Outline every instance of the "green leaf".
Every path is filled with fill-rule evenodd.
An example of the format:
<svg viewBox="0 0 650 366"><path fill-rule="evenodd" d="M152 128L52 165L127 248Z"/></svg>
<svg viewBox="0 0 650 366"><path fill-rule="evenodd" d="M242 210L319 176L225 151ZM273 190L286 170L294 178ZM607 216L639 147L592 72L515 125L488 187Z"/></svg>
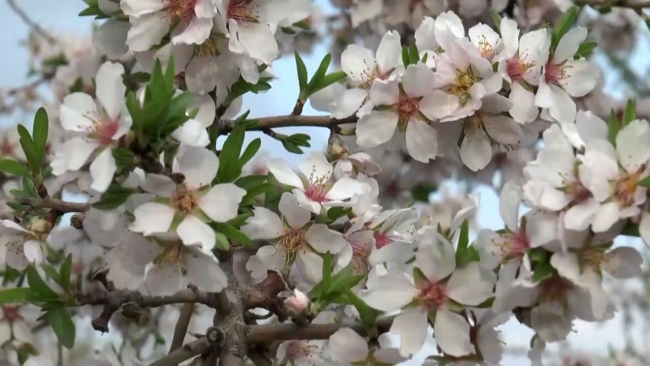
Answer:
<svg viewBox="0 0 650 366"><path fill-rule="evenodd" d="M43 264L41 267L44 271L47 277L48 277L56 282L57 284L61 285L60 278L60 276L58 272L55 268L48 264Z"/></svg>
<svg viewBox="0 0 650 366"><path fill-rule="evenodd" d="M238 178L241 172L241 166L238 170L240 156L245 136L245 129L241 126L236 126L229 135L223 145L219 159L220 164L217 176L220 182L231 182Z"/></svg>
<svg viewBox="0 0 650 366"><path fill-rule="evenodd" d="M369 306L355 294L349 289L345 290L345 294L348 300L357 310L360 316L360 319L363 324L369 327L376 325L376 320L379 315L379 312Z"/></svg>
<svg viewBox="0 0 650 366"><path fill-rule="evenodd" d="M420 183L414 187L411 193L414 200L421 202L429 202L429 198L432 193L436 191L438 187L434 184L430 183Z"/></svg>
<svg viewBox="0 0 650 366"><path fill-rule="evenodd" d="M407 46L403 46L402 49L402 61L405 67L407 67L410 63L410 57L409 50Z"/></svg>
<svg viewBox="0 0 650 366"><path fill-rule="evenodd" d="M267 176L265 175L248 175L250 176L245 176L240 178L235 181L235 185L239 187L247 190L258 186L262 184L267 180Z"/></svg>
<svg viewBox="0 0 650 366"><path fill-rule="evenodd" d="M417 64L420 59L419 56L419 52L417 47L415 43L412 43L409 48L409 56L410 64Z"/></svg>
<svg viewBox="0 0 650 366"><path fill-rule="evenodd" d="M239 230L231 225L226 223L212 223L210 226L218 233L223 235L230 240L247 246L252 244L251 239L247 237L244 233Z"/></svg>
<svg viewBox="0 0 650 366"><path fill-rule="evenodd" d="M121 185L113 183L109 187L107 191L101 196L99 201L93 204L92 207L101 210L112 210L122 205L128 199L131 194L135 193L135 189L123 187Z"/></svg>
<svg viewBox="0 0 650 366"><path fill-rule="evenodd" d="M46 110L42 107L37 110L35 115L33 129L33 142L37 153L39 157L38 165L40 166L44 158L46 146L47 146L48 132L48 118Z"/></svg>
<svg viewBox="0 0 650 366"><path fill-rule="evenodd" d="M134 163L136 158L134 153L129 149L125 147L119 147L112 150L112 154L116 164L117 168L125 168L131 167Z"/></svg>
<svg viewBox="0 0 650 366"><path fill-rule="evenodd" d="M73 347L76 335L76 330L69 312L63 307L56 307L49 310L48 317L49 322L61 345L69 349Z"/></svg>
<svg viewBox="0 0 650 366"><path fill-rule="evenodd" d="M27 280L30 287L34 296L40 300L46 300L57 299L59 295L50 288L46 283L40 276L36 268L30 265L27 269Z"/></svg>
<svg viewBox="0 0 650 366"><path fill-rule="evenodd" d="M299 83L299 87L301 92L304 91L307 84L308 75L305 63L304 62L298 52L296 50L295 54L295 58L297 70L297 74Z"/></svg>
<svg viewBox="0 0 650 366"><path fill-rule="evenodd" d="M327 216L330 220L335 221L340 218L349 214L352 210L353 209L349 207L345 208L347 207L336 206L338 207L333 207L328 210L327 212Z"/></svg>
<svg viewBox="0 0 650 366"><path fill-rule="evenodd" d="M0 290L0 305L18 303L23 303L28 302L29 297L33 291L29 288L22 287L20 288L9 288Z"/></svg>
<svg viewBox="0 0 650 366"><path fill-rule="evenodd" d="M307 89L310 93L316 90L317 86L321 85L324 78L331 62L331 54L328 53L323 59L320 64L315 74L314 74L307 87Z"/></svg>
<svg viewBox="0 0 650 366"><path fill-rule="evenodd" d="M532 279L537 282L552 275L554 271L554 270L550 262L541 262L534 268Z"/></svg>
<svg viewBox="0 0 650 366"><path fill-rule="evenodd" d="M280 140L280 141L285 149L289 152L296 154L303 154L303 151L297 146L292 142L286 139L285 139Z"/></svg>
<svg viewBox="0 0 650 366"><path fill-rule="evenodd" d="M328 250L323 257L322 277L322 281L325 291L328 291L331 285L332 277L332 255Z"/></svg>
<svg viewBox="0 0 650 366"><path fill-rule="evenodd" d="M251 205L255 203L255 199L262 194L267 193L269 189L274 188L274 185L270 183L264 183L257 186L251 187L246 189L248 193L243 197L240 205L243 206L247 205Z"/></svg>
<svg viewBox="0 0 650 366"><path fill-rule="evenodd" d="M309 91L309 96L335 83L345 79L348 75L342 71L336 71L325 76L321 79L319 84L313 86Z"/></svg>
<svg viewBox="0 0 650 366"><path fill-rule="evenodd" d="M239 164L241 168L252 159L257 153L261 147L261 140L260 138L256 138L248 144L242 155L239 160ZM241 173L241 169L240 170L240 175Z"/></svg>
<svg viewBox="0 0 650 366"><path fill-rule="evenodd" d="M4 173L13 175L26 177L30 175L30 171L26 166L19 162L15 160L7 159L0 159L0 171Z"/></svg>
<svg viewBox="0 0 650 366"><path fill-rule="evenodd" d="M458 266L458 258L463 255L463 252L467 250L469 245L469 224L467 219L464 219L460 227L460 231L457 248L456 256L457 262Z"/></svg>
<svg viewBox="0 0 650 366"><path fill-rule="evenodd" d="M216 235L216 239L215 246L217 250L226 251L230 250L230 244L227 238L224 234L217 232Z"/></svg>
<svg viewBox="0 0 650 366"><path fill-rule="evenodd" d="M500 32L500 27L502 18L501 17L495 10L490 7L489 8L489 12L492 19L498 32Z"/></svg>
<svg viewBox="0 0 650 366"><path fill-rule="evenodd" d="M35 176L39 175L40 171L40 160L39 155L35 147L31 137L28 131L24 126L19 124L17 128L20 138L19 140L24 152L28 162L28 164L33 175Z"/></svg>
<svg viewBox="0 0 650 366"><path fill-rule="evenodd" d="M552 45L554 50L561 39L569 30L575 23L578 13L578 8L575 6L571 6L563 15L557 22L554 28L552 35Z"/></svg>
<svg viewBox="0 0 650 366"><path fill-rule="evenodd" d="M646 188L650 188L650 176L647 177L643 179L638 182L638 185Z"/></svg>
<svg viewBox="0 0 650 366"><path fill-rule="evenodd" d="M615 146L616 146L616 137L621 127L620 121L619 121L615 111L613 108L610 112L610 118L608 124L608 137L610 142Z"/></svg>
<svg viewBox="0 0 650 366"><path fill-rule="evenodd" d="M72 263L72 254L69 254L63 263L60 268L60 272L59 276L61 285L64 290L69 290L71 285Z"/></svg>
<svg viewBox="0 0 650 366"><path fill-rule="evenodd" d="M637 119L636 104L634 99L629 99L624 110L623 123L622 125L624 126Z"/></svg>
<svg viewBox="0 0 650 366"><path fill-rule="evenodd" d="M597 46L597 42L583 42L579 47L577 51L575 56L578 57L585 57L585 58L592 54L594 50Z"/></svg>

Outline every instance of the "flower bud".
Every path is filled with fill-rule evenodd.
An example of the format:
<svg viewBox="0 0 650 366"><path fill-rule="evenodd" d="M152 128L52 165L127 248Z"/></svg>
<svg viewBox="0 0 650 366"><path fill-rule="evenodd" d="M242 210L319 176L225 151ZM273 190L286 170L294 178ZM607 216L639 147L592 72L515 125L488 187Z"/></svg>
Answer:
<svg viewBox="0 0 650 366"><path fill-rule="evenodd" d="M298 290L294 290L293 294L284 300L284 305L289 315L294 318L298 318L304 316L309 309L310 301L308 297L302 292Z"/></svg>

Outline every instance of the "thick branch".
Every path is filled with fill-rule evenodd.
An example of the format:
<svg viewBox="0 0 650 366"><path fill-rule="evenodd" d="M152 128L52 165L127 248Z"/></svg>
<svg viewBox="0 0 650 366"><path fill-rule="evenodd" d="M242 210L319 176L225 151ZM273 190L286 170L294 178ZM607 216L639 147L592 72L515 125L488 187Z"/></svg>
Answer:
<svg viewBox="0 0 650 366"><path fill-rule="evenodd" d="M44 199L38 198L26 197L22 197L18 202L22 204L31 206L35 208L46 208L55 210L63 213L76 212L84 212L90 210L90 205L86 203L82 203L70 202L57 199L49 198Z"/></svg>
<svg viewBox="0 0 650 366"><path fill-rule="evenodd" d="M321 324L311 324L307 326L300 326L292 324L271 324L255 325L247 327L247 340L251 342L265 342L277 340L288 340L301 339L305 340L316 339L327 339L338 330L342 328L350 328L363 336L369 336L367 328L362 323L356 322L342 322L344 323ZM383 333L388 331L393 321L394 317L387 317L389 318L380 319L377 324L379 333Z"/></svg>
<svg viewBox="0 0 650 366"><path fill-rule="evenodd" d="M208 351L211 346L205 336L196 340L186 344L162 358L150 364L150 366L175 366L182 362L202 354Z"/></svg>
<svg viewBox="0 0 650 366"><path fill-rule="evenodd" d="M188 289L169 296L144 296L138 292L126 290L113 290L98 294L83 294L78 296L77 301L77 305L104 305L101 315L92 321L92 325L95 330L104 332L108 332L108 324L113 314L119 310L124 304L134 304L142 308L147 307L157 307L165 305L183 303L199 303L209 305L214 304L213 295L209 293L196 292L190 289Z"/></svg>
<svg viewBox="0 0 650 366"><path fill-rule="evenodd" d="M18 6L15 0L7 0L8 5L22 20L29 27L36 33L44 38L51 43L56 43L56 40L39 26L36 22L31 19L23 9Z"/></svg>
<svg viewBox="0 0 650 366"><path fill-rule="evenodd" d="M328 116L312 116L290 115L285 115L283 116L275 116L256 119L257 123L246 130L251 130L262 131L270 128L289 127L317 127L332 128L344 124L356 123L358 119L355 115L341 119L335 119ZM231 131L234 126L234 121L226 120L219 121L219 133L227 133Z"/></svg>

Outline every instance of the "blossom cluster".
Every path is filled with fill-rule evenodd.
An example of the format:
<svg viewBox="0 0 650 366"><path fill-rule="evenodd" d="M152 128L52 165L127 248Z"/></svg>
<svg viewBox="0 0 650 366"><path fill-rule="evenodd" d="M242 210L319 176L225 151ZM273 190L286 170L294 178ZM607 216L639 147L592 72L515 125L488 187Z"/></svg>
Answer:
<svg viewBox="0 0 650 366"><path fill-rule="evenodd" d="M69 348L74 342L74 327L67 308L96 303L83 296L101 282L105 291L132 291L141 296L172 296L189 287L199 292L222 293L229 289L260 288L275 272L288 294L262 310L280 322L288 316L298 324L334 323L349 317L368 329L369 338L344 324L326 340L292 340L281 343L274 358L295 364L395 365L417 356L433 335L439 353L429 359L440 363L499 365L505 350L497 327L513 316L535 332L529 357L536 366L547 343L566 339L576 319L595 322L612 318L616 307L603 286L604 273L618 280L640 275L643 259L636 248L612 245L615 238L633 229L650 244L650 216L646 211L650 155L650 124L637 116L634 104L607 123L591 112L578 110L575 100L594 90L600 73L587 57L587 29L573 26L575 8L555 27L524 32L513 19L494 15L496 30L483 22L466 30L460 18L450 11L424 17L415 29L413 45L404 45L397 30L384 33L376 52L352 43L341 53L341 72L329 74L319 69L309 83L300 56L296 55L300 94L290 120L298 120L307 98L313 107L329 114L322 119L332 133L327 152L312 151L294 168L282 158L260 158L260 138L244 144L246 131L259 130L281 142L288 151L301 153L309 144L305 134L284 135L273 131L272 119L251 119L241 111L243 95L269 89L273 64L313 12L311 1L212 0L122 1L91 0L85 14L108 18L93 35L94 49L64 54L62 63L50 71L57 105L37 111L31 135L21 124L17 135L0 147L2 173L22 177L5 194L14 196L7 209L13 216L1 221L3 280L18 291L1 293L0 341L18 361L33 353L27 313L37 305L46 313L59 343ZM439 204L392 205L380 201L380 183L390 163L378 158L376 153L405 148L411 158L422 165L455 160L474 173L484 170L501 152L534 149L543 130L543 145L533 160L522 162L523 181L504 180L497 208L506 227L497 231L483 229L470 241L480 197L475 193ZM144 359L128 326L112 319L130 345L120 348L118 359ZM42 46L36 61L42 66L59 56L59 48ZM85 194L88 203L75 205L58 199L63 191ZM66 212L76 212L70 228L58 223ZM203 318L201 332L213 324ZM429 203L429 189L419 198ZM4 306L19 301L33 305ZM218 150L217 137L226 137ZM128 317L128 303L120 310ZM520 216L522 202L528 211Z"/></svg>

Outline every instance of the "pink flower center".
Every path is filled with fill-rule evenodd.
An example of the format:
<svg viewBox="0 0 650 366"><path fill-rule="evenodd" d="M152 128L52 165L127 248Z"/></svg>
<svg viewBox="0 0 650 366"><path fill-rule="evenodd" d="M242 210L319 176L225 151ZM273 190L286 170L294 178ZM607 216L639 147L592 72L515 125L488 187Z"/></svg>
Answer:
<svg viewBox="0 0 650 366"><path fill-rule="evenodd" d="M393 242L394 238L388 234L384 232L375 232L374 236L375 240L376 248L380 249Z"/></svg>
<svg viewBox="0 0 650 366"><path fill-rule="evenodd" d="M514 233L510 233L502 235L503 240L504 240L500 246L501 252L503 256L506 261L510 259L523 257L526 252L530 247L529 238L523 230L518 231L520 232Z"/></svg>
<svg viewBox="0 0 650 366"><path fill-rule="evenodd" d="M4 315L4 319L8 321L10 323L12 323L17 320L22 318L22 317L20 313L20 306L13 306L10 305L6 306L2 306L2 308Z"/></svg>
<svg viewBox="0 0 650 366"><path fill-rule="evenodd" d="M107 146L112 144L114 135L115 135L120 127L118 121L112 120L108 118L105 118L94 123L90 136L95 139L99 141L102 145Z"/></svg>
<svg viewBox="0 0 650 366"><path fill-rule="evenodd" d="M636 198L636 193L639 182L641 178L641 174L645 169L644 165L639 171L631 174L626 174L617 181L615 182L614 191L614 195L616 199L621 207L629 207L635 204Z"/></svg>
<svg viewBox="0 0 650 366"><path fill-rule="evenodd" d="M545 79L548 84L556 83L561 80L563 80L566 76L565 71L565 67L562 65L556 65L549 62L546 66L545 75Z"/></svg>
<svg viewBox="0 0 650 366"><path fill-rule="evenodd" d="M286 355L288 360L295 361L306 358L310 357L313 353L317 352L317 346L308 344L307 342L299 340L292 340L288 345L286 351Z"/></svg>
<svg viewBox="0 0 650 366"><path fill-rule="evenodd" d="M439 308L446 303L448 298L446 294L444 285L439 283L425 282L419 286L419 292L416 298L420 305L428 310L435 310Z"/></svg>
<svg viewBox="0 0 650 366"><path fill-rule="evenodd" d="M312 172L308 179L307 185L305 189L305 193L306 197L312 201L321 203L326 200L326 196L330 188L327 183L328 177L317 177L315 174L315 170L312 170Z"/></svg>
<svg viewBox="0 0 650 366"><path fill-rule="evenodd" d="M253 7L252 0L231 0L227 12L227 19L233 19L239 22L259 23L259 14Z"/></svg>
<svg viewBox="0 0 650 366"><path fill-rule="evenodd" d="M411 98L405 97L401 98L397 105L397 111L399 116L399 120L401 124L405 125L413 118L418 117L420 112L419 109L419 101Z"/></svg>
<svg viewBox="0 0 650 366"><path fill-rule="evenodd" d="M524 74L531 66L532 68L532 63L526 63L522 62L520 58L514 58L506 61L507 69L507 73L513 81L517 81L522 80Z"/></svg>
<svg viewBox="0 0 650 366"><path fill-rule="evenodd" d="M198 0L167 0L167 10L174 20L179 21L188 21L192 19L195 15L195 6Z"/></svg>

